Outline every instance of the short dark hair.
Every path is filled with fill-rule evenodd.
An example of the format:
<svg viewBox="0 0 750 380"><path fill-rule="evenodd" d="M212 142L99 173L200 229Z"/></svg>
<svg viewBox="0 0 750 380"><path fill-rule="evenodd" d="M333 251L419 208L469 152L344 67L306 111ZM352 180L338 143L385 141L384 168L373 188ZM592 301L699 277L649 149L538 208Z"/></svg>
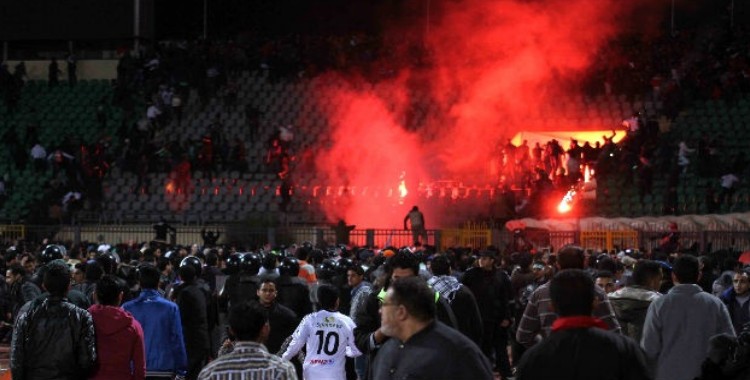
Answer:
<svg viewBox="0 0 750 380"><path fill-rule="evenodd" d="M450 271L451 265L450 259L446 256L442 255L438 255L432 260L430 268L434 276L441 276L450 275Z"/></svg>
<svg viewBox="0 0 750 380"><path fill-rule="evenodd" d="M264 308L256 302L252 302L246 301L232 306L229 311L228 320L230 326L237 340L244 341L253 341L257 340L263 327L268 321L268 317Z"/></svg>
<svg viewBox="0 0 750 380"><path fill-rule="evenodd" d="M417 276L412 277L406 277L398 279L392 283L390 289L392 293L390 301L395 304L404 306L411 316L421 321L428 321L434 319L436 314L435 293L427 284L425 280Z"/></svg>
<svg viewBox="0 0 750 380"><path fill-rule="evenodd" d="M150 264L141 264L138 269L138 280L141 288L146 289L157 289L159 284L160 277L160 273L158 269L154 266Z"/></svg>
<svg viewBox="0 0 750 380"><path fill-rule="evenodd" d="M597 269L601 271L608 271L614 274L617 270L617 266L615 261L613 260L608 256L603 255L597 259L596 268Z"/></svg>
<svg viewBox="0 0 750 380"><path fill-rule="evenodd" d="M85 279L91 282L95 282L102 278L104 271L100 263L94 260L89 260L85 266Z"/></svg>
<svg viewBox="0 0 750 380"><path fill-rule="evenodd" d="M71 273L69 267L63 262L58 263L54 261L46 265L46 270L43 279L43 284L45 289L50 295L57 296L65 296L67 293L70 285L71 277Z"/></svg>
<svg viewBox="0 0 750 380"><path fill-rule="evenodd" d="M7 269L10 270L13 275L17 275L26 276L26 271L24 267L20 264L18 263L14 263Z"/></svg>
<svg viewBox="0 0 750 380"><path fill-rule="evenodd" d="M615 278L614 273L608 270L600 270L596 272L595 278Z"/></svg>
<svg viewBox="0 0 750 380"><path fill-rule="evenodd" d="M680 284L694 284L698 281L700 273L700 267L698 259L691 255L680 255L674 262L672 271Z"/></svg>
<svg viewBox="0 0 750 380"><path fill-rule="evenodd" d="M568 269L582 269L584 265L584 252L582 248L578 246L572 245L566 245L558 251L557 257L557 261L559 266L561 270Z"/></svg>
<svg viewBox="0 0 750 380"><path fill-rule="evenodd" d="M219 258L218 250L211 248L206 255L206 259L205 261L206 265L211 266L216 266L218 263L218 256Z"/></svg>
<svg viewBox="0 0 750 380"><path fill-rule="evenodd" d="M404 269L411 269L415 275L419 275L419 261L417 257L412 253L404 251L399 251L392 256L388 258L385 264L390 274L395 268Z"/></svg>
<svg viewBox="0 0 750 380"><path fill-rule="evenodd" d="M336 306L336 303L339 297L339 293L337 288L332 285L328 284L321 284L317 290L317 297L319 302L322 309L327 310L334 310Z"/></svg>
<svg viewBox="0 0 750 380"><path fill-rule="evenodd" d="M350 267L346 270L355 272L357 275L362 276L366 273L365 272L364 268L360 265L355 265Z"/></svg>
<svg viewBox="0 0 750 380"><path fill-rule="evenodd" d="M564 269L557 273L552 279L550 283L550 297L556 311L559 316L572 316L579 315L590 316L593 308L593 302L595 293L594 282L590 276L580 269Z"/></svg>
<svg viewBox="0 0 750 380"><path fill-rule="evenodd" d="M119 306L118 299L119 294L123 291L117 277L113 275L104 275L98 282L97 280L95 289L98 303L104 305L115 306Z"/></svg>
<svg viewBox="0 0 750 380"><path fill-rule="evenodd" d="M273 284L273 285L278 287L275 280L269 277L265 277L261 279L258 284L258 289L259 291L262 286L262 285L268 283Z"/></svg>
<svg viewBox="0 0 750 380"><path fill-rule="evenodd" d="M172 264L170 260L169 259L162 256L160 256L157 261L158 269L160 271L164 271L167 267L168 265Z"/></svg>
<svg viewBox="0 0 750 380"><path fill-rule="evenodd" d="M662 273L661 268L661 264L655 261L649 260L644 259L637 262L634 267L632 274L632 278L635 285L641 286L645 286L654 278L658 276Z"/></svg>

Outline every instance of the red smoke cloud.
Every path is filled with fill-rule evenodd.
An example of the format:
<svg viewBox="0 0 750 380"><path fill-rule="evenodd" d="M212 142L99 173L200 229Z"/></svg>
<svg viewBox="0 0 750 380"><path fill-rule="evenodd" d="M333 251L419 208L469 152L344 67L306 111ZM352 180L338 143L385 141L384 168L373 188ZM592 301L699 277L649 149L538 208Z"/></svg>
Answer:
<svg viewBox="0 0 750 380"><path fill-rule="evenodd" d="M360 227L397 227L410 207L417 203L426 212L427 228L436 228L460 211L458 204L431 202L416 197L418 185L444 180L460 183L493 184L498 180L489 175L491 162L497 159L497 146L519 131L539 129L571 130L582 129L580 123L560 117L556 111L565 96L573 97L578 91L578 83L596 57L597 51L629 21L635 2L616 0L482 1L432 1L429 19L424 18L427 9L412 5L404 19L397 20L386 36L396 54L382 65L394 66L393 58L409 60L412 47L426 43L430 64L398 69L396 78L376 85L354 85L334 75L324 80L339 84L319 93L321 99L330 99L333 107L326 107L332 147L322 151L316 162L317 170L326 173L333 185L354 187L350 194L335 202L325 201L323 208L330 221L345 220ZM410 193L400 204L398 197L388 196L396 187L404 172ZM611 128L615 125L591 125L595 129ZM545 119L554 121L541 126L534 124Z"/></svg>

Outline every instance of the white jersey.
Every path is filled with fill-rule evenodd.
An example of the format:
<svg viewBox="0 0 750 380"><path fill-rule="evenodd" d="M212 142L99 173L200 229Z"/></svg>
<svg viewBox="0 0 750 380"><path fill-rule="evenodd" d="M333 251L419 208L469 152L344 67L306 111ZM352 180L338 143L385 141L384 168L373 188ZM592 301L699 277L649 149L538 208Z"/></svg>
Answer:
<svg viewBox="0 0 750 380"><path fill-rule="evenodd" d="M291 343L281 357L285 360L289 360L294 356L305 346L306 352L305 360L303 364L303 379L326 380L346 380L345 365L345 356L354 357L361 355L360 351L356 348L353 333L355 325L351 318L341 313L323 310L306 315L293 333Z"/></svg>

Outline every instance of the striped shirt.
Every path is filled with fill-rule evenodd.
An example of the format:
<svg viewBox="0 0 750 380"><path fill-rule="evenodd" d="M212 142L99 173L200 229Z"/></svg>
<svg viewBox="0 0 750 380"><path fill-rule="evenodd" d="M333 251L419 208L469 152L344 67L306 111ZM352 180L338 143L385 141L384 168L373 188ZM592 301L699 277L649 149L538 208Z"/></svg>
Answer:
<svg viewBox="0 0 750 380"><path fill-rule="evenodd" d="M259 343L245 341L236 343L232 352L216 359L203 368L199 375L197 380L298 380L293 365L289 362L283 360L279 357L268 352L265 346Z"/></svg>
<svg viewBox="0 0 750 380"><path fill-rule="evenodd" d="M530 347L536 343L538 334L543 338L550 335L553 322L559 317L552 309L549 285L549 281L536 289L532 294L527 305L522 318L518 325L516 336L517 342L526 347ZM613 309L606 294L600 288L596 287L595 298L598 300L592 313L592 316L601 320L608 326L608 330L620 334L621 330L620 326Z"/></svg>

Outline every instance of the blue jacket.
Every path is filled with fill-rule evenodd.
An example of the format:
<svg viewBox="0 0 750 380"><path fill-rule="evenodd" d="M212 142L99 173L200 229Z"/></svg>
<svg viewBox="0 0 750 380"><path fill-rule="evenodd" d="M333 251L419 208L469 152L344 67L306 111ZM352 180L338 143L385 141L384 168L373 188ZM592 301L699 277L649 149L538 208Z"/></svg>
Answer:
<svg viewBox="0 0 750 380"><path fill-rule="evenodd" d="M146 354L146 364L147 374L157 372L185 375L187 370L187 358L179 309L176 304L162 297L158 291L153 289L143 289L137 299L129 301L122 305L123 309L131 313L141 325L143 330Z"/></svg>

